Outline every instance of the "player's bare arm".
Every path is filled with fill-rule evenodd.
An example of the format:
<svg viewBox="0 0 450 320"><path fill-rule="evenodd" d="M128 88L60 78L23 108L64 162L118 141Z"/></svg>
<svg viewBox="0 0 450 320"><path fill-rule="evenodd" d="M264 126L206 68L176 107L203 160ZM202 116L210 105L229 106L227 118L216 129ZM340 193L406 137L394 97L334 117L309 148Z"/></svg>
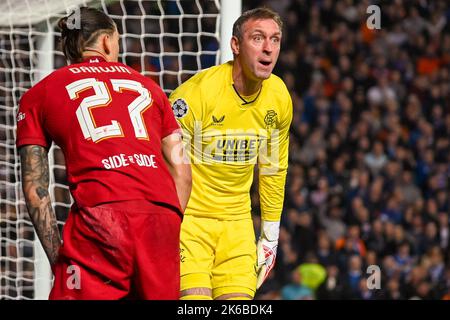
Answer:
<svg viewBox="0 0 450 320"><path fill-rule="evenodd" d="M166 164L175 183L176 188L181 207L183 211L185 210L190 196L192 185L192 177L191 168L184 149L180 133L174 133L162 139L162 151Z"/></svg>
<svg viewBox="0 0 450 320"><path fill-rule="evenodd" d="M33 224L49 260L51 264L56 262L61 241L57 225L56 217L52 208L50 196L48 191L49 183L48 151L44 147L35 145L26 145L19 149L21 161L22 179L22 186L28 211Z"/></svg>

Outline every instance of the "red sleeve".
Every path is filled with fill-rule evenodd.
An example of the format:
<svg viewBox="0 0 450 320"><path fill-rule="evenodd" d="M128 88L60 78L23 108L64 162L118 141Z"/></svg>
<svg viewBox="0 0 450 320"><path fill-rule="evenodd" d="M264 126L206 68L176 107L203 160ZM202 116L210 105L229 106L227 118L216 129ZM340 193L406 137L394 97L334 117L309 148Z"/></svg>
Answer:
<svg viewBox="0 0 450 320"><path fill-rule="evenodd" d="M175 131L179 129L180 129L179 125L176 120L171 106L169 101L167 97L165 96L164 95L163 102L163 110L162 133L161 138L163 138L171 134Z"/></svg>
<svg viewBox="0 0 450 320"><path fill-rule="evenodd" d="M180 129L179 125L175 118L171 105L167 97L160 88L158 97L162 120L161 123L162 124L161 129L161 139L171 134L175 131Z"/></svg>
<svg viewBox="0 0 450 320"><path fill-rule="evenodd" d="M24 94L19 103L19 109L17 115L17 129L16 146L19 147L25 145L38 145L49 148L51 144L51 141L46 134L44 128L45 128L42 113L43 103L45 95L45 91L43 88L43 83L38 83Z"/></svg>

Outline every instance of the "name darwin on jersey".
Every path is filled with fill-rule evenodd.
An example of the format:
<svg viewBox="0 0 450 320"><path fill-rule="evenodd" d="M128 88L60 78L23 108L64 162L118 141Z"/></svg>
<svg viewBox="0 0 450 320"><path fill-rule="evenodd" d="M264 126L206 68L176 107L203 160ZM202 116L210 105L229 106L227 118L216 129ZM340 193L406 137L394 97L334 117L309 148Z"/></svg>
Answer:
<svg viewBox="0 0 450 320"><path fill-rule="evenodd" d="M79 67L75 67L69 68L69 71L75 74L80 73L103 73L118 72L131 74L130 70L123 66L109 66L105 67L101 66L83 66Z"/></svg>

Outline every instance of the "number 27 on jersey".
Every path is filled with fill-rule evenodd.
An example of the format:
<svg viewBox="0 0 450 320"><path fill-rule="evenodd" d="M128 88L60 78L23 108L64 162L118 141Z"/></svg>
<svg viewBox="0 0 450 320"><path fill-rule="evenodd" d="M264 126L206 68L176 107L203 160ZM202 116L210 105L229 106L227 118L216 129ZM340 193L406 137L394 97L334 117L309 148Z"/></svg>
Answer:
<svg viewBox="0 0 450 320"><path fill-rule="evenodd" d="M109 105L112 99L106 83L93 78L87 78L73 82L65 87L72 101L78 99L81 92L91 88L94 90L94 94L84 98L81 102L76 111L76 115L85 139L91 140L96 143L106 138L119 137L124 136L120 123L116 120L112 120L111 124L97 127L92 113L92 109ZM140 83L136 81L124 79L110 79L113 90L121 93L124 89L136 92L140 95L128 105L128 111L135 135L137 139L149 140L148 134L142 114L152 105L152 100L150 92Z"/></svg>

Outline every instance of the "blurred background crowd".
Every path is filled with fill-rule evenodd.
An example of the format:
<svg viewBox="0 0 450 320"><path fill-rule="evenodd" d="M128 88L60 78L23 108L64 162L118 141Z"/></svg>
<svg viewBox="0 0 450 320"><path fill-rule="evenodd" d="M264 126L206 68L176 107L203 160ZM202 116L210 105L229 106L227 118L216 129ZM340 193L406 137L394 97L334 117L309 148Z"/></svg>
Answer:
<svg viewBox="0 0 450 320"><path fill-rule="evenodd" d="M274 73L283 78L291 93L294 105L294 115L290 139L290 160L277 261L274 271L258 293L256 299L450 299L449 193L450 171L450 7L448 1L356 1L350 0L294 1L268 1L246 0L243 7L250 8L264 4L277 10L284 19L285 27L280 58ZM379 4L381 15L381 29L369 30L366 24L369 14L365 11L370 4ZM258 196L255 187L252 195L256 228L258 229Z"/></svg>

